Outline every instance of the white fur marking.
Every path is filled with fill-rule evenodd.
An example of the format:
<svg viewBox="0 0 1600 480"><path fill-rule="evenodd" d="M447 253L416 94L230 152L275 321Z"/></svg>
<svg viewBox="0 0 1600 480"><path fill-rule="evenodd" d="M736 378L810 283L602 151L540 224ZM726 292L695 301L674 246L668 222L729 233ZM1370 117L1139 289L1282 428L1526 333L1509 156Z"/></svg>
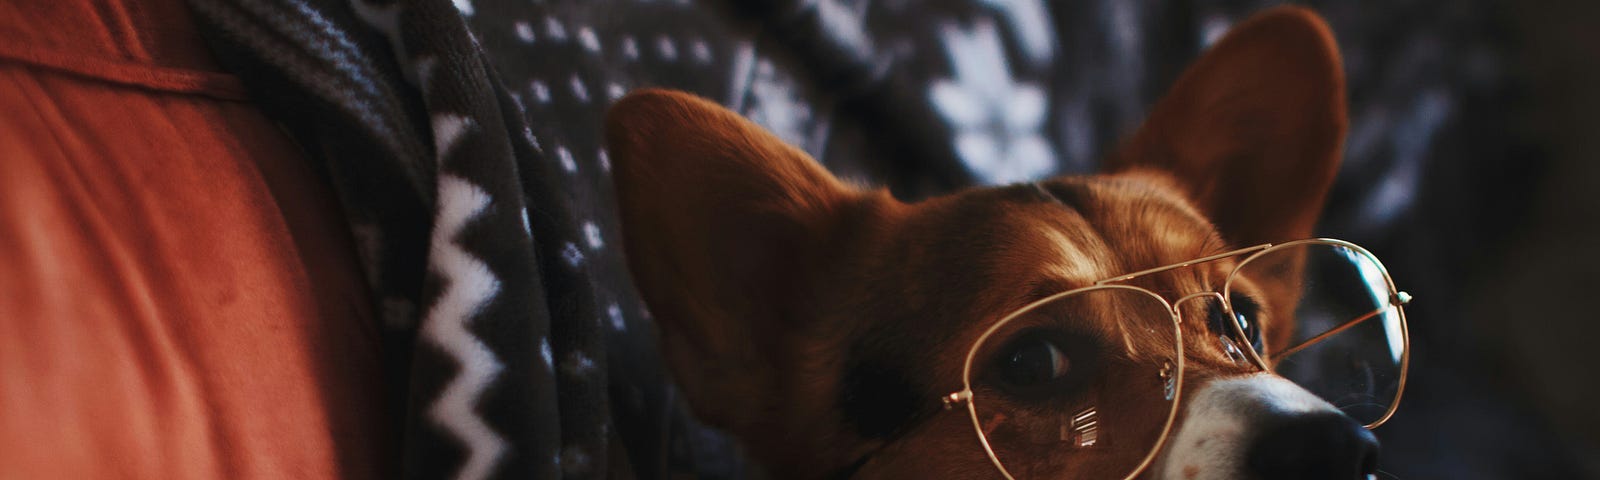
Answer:
<svg viewBox="0 0 1600 480"><path fill-rule="evenodd" d="M1335 408L1308 391L1279 376L1262 373L1253 375L1212 381L1195 391L1185 411L1184 421L1168 440L1164 457L1157 462L1157 478L1171 480L1215 480L1241 478L1244 456L1253 439L1256 417L1269 413L1276 415L1318 412L1338 412ZM1187 468L1192 468L1199 473L1192 477L1184 475Z"/></svg>
<svg viewBox="0 0 1600 480"><path fill-rule="evenodd" d="M1102 276L1099 266L1094 260L1094 256L1088 255L1080 250L1061 232L1052 228L1043 228L1042 232L1052 245L1057 246L1057 252L1045 266L1047 274L1057 276L1063 279L1081 281L1091 281Z"/></svg>

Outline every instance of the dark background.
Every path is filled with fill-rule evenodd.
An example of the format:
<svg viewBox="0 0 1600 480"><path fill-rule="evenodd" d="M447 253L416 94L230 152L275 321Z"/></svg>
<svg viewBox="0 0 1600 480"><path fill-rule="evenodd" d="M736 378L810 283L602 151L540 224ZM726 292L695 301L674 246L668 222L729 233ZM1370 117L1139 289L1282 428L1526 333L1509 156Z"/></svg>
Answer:
<svg viewBox="0 0 1600 480"><path fill-rule="evenodd" d="M1504 43L1506 68L1523 89L1512 97L1514 108L1481 114L1502 117L1506 128L1534 146L1526 155L1494 159L1529 169L1525 210L1464 213L1486 216L1493 229L1504 231L1502 241L1489 244L1460 267L1466 279L1457 317L1429 318L1429 341L1460 342L1454 349L1478 362L1445 363L1456 359L1442 355L1429 367L1490 389L1494 396L1529 411L1528 420L1547 430L1549 444L1508 436L1496 442L1508 449L1552 450L1550 455L1568 454L1581 478L1600 478L1600 376L1593 371L1600 321L1594 306L1600 261L1600 137L1600 29L1600 3L1580 1L1505 2L1497 20L1507 33ZM1491 180L1476 195L1518 203L1506 187ZM1446 404L1469 405L1481 400L1438 398ZM1471 456L1462 455L1462 466L1472 466ZM1535 473L1543 466L1536 463L1524 466ZM1449 265L1439 265L1440 273L1455 270ZM1476 423L1469 416L1455 422ZM1479 435L1494 438L1493 429Z"/></svg>

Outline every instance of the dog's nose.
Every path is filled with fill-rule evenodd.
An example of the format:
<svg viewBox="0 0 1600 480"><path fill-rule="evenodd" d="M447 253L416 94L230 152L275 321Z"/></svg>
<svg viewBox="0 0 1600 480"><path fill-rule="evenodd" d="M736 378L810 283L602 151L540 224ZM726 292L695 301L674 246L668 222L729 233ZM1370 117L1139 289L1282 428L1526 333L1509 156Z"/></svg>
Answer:
<svg viewBox="0 0 1600 480"><path fill-rule="evenodd" d="M1334 412L1319 412L1283 417L1272 424L1256 438L1247 454L1247 467L1257 480L1341 480L1364 479L1375 472L1379 445L1374 435L1350 417Z"/></svg>

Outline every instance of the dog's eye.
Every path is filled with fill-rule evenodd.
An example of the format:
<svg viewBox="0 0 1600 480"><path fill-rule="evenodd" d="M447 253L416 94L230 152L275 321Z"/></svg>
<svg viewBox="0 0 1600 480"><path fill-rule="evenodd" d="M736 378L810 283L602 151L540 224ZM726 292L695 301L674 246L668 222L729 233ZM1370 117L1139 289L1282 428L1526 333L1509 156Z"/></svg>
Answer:
<svg viewBox="0 0 1600 480"><path fill-rule="evenodd" d="M990 356L981 375L982 382L997 388L1019 400L1038 401L1052 401L1062 395L1074 395L1099 372L1098 343L1093 336L1052 328L1035 328L1020 332L1010 338Z"/></svg>
<svg viewBox="0 0 1600 480"><path fill-rule="evenodd" d="M1258 321L1259 317L1259 305L1250 297L1237 293L1232 293L1229 300L1233 308L1232 319L1227 315L1220 305L1214 305L1209 313L1210 327L1216 333L1230 338L1235 335L1234 330L1224 322L1231 321L1237 324L1246 337L1242 341L1247 342L1258 352L1262 352L1262 332Z"/></svg>
<svg viewBox="0 0 1600 480"><path fill-rule="evenodd" d="M996 371L999 380L1010 386L1026 388L1039 386L1065 378L1072 369L1072 361L1062 347L1046 336L1033 334L1024 335L1008 344L998 359Z"/></svg>

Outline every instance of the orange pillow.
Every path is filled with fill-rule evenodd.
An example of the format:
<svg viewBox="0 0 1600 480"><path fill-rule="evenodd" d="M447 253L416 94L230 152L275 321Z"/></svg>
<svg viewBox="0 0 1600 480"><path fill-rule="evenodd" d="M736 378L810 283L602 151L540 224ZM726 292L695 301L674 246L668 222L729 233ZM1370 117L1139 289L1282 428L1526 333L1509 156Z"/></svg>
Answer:
<svg viewBox="0 0 1600 480"><path fill-rule="evenodd" d="M392 478L398 443L386 424L377 326L344 222L328 188L288 138L247 100L237 79L216 71L180 0L25 0L0 3L0 189L0 478Z"/></svg>

